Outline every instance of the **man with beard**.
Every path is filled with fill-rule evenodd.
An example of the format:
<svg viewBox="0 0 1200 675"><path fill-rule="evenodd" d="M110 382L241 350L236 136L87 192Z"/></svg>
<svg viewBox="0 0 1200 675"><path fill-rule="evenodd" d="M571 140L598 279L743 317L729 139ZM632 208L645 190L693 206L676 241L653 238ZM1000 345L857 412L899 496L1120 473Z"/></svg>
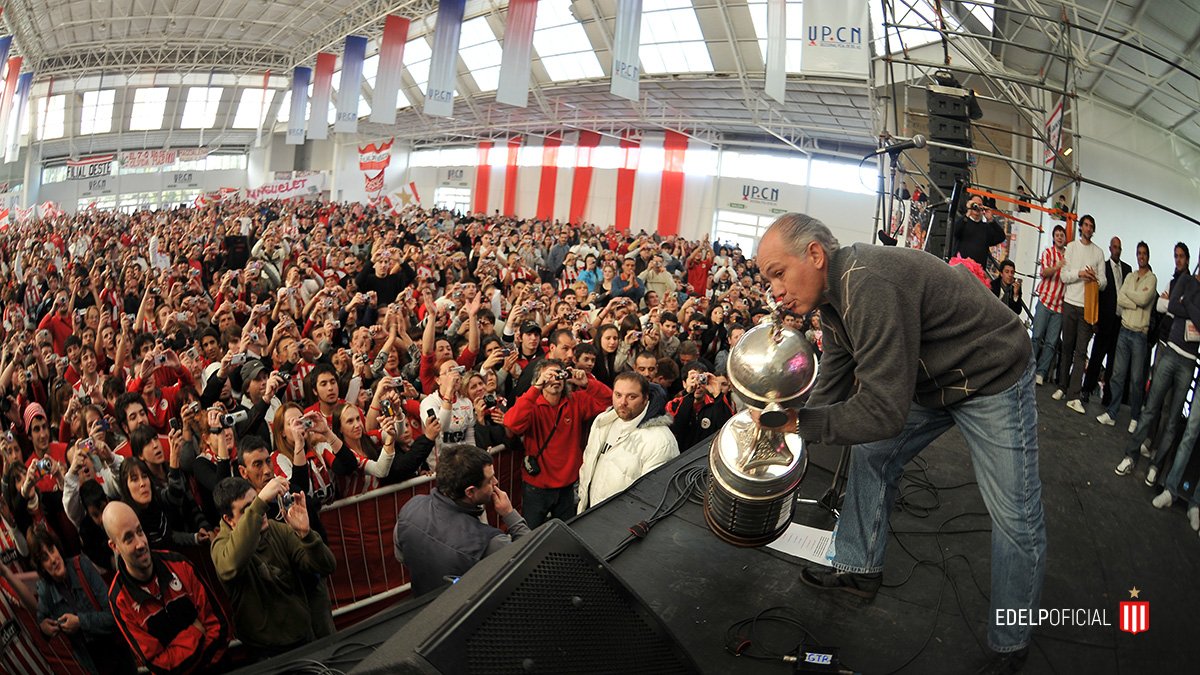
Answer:
<svg viewBox="0 0 1200 675"><path fill-rule="evenodd" d="M667 396L662 387L651 383L642 375L632 372L621 372L614 380L611 409L596 416L585 448L579 476L578 508L580 512L625 489L636 480L679 454L678 444L671 430L672 419L665 411Z"/></svg>

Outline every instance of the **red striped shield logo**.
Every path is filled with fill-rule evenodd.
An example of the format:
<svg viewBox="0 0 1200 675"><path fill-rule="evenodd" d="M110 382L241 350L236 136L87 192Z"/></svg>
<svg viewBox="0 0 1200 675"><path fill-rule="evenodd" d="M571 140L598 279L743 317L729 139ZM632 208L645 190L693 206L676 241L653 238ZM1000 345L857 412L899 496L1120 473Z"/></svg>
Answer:
<svg viewBox="0 0 1200 675"><path fill-rule="evenodd" d="M1144 632L1149 629L1149 602L1141 601L1122 601L1120 605L1120 630L1133 634Z"/></svg>

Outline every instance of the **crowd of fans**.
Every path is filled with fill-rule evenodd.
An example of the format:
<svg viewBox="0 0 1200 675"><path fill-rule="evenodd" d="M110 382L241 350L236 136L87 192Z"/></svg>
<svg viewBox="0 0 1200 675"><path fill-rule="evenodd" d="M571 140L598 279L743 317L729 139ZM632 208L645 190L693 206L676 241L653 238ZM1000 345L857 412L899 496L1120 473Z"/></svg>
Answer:
<svg viewBox="0 0 1200 675"><path fill-rule="evenodd" d="M521 510L530 527L592 506L719 428L736 410L723 372L730 347L768 312L757 268L737 247L582 226L407 209L386 215L358 204L224 201L210 206L128 214L92 211L12 226L0 235L3 318L0 363L0 482L1 602L32 614L21 650L6 650L0 670L129 673L139 662L161 672L212 666L235 637L261 659L333 631L325 577L334 569L319 511L336 500L433 472L456 512L475 514L489 503L516 532L511 502L494 484L487 451L514 450L524 457ZM396 556L415 562L401 529L439 512L399 519ZM819 320L789 315L786 320L820 344ZM13 575L32 572L39 576L37 598L30 598ZM64 639L71 649L62 662L47 662ZM478 559L497 532L484 536Z"/></svg>

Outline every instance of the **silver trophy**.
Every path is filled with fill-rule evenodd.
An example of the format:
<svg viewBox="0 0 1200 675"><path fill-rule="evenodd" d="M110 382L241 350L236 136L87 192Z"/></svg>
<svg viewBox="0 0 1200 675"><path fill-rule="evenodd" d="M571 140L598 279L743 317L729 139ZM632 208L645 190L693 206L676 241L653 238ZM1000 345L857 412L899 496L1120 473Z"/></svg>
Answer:
<svg viewBox="0 0 1200 675"><path fill-rule="evenodd" d="M744 409L728 420L714 439L709 455L710 477L704 500L705 518L710 527L720 538L735 545L751 547L767 544L782 534L791 522L796 503L795 496L807 466L804 441L796 434L773 430L787 423L789 410L802 408L816 380L818 367L815 350L801 332L784 326L777 312L771 319L746 332L729 353L727 372L736 399ZM753 418L752 411L758 413L758 422Z"/></svg>

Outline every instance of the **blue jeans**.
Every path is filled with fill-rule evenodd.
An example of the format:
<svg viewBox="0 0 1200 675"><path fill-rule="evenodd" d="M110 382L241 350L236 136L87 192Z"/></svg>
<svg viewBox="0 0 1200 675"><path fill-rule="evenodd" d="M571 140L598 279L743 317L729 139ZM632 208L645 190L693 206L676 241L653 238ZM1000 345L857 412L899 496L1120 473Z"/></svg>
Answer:
<svg viewBox="0 0 1200 675"><path fill-rule="evenodd" d="M577 489L577 482L563 488L538 488L525 482L522 486L522 511L528 526L532 529L539 526L551 518L557 518L565 522L575 515L577 511L577 504L575 500Z"/></svg>
<svg viewBox="0 0 1200 675"><path fill-rule="evenodd" d="M969 447L979 487L992 519L991 602L988 637L989 647L998 652L1018 651L1029 643L1032 626L998 626L995 621L998 609L1027 609L1036 613L1040 600L1046 560L1046 539L1038 464L1037 410L1034 392L1035 365L1032 358L1019 381L1003 392L987 396L975 395L949 408L933 409L913 403L903 430L894 438L855 446L851 453L850 469L842 513L835 530L831 556L834 569L859 573L873 573L882 571L890 514L899 490L897 486L905 465L951 426L958 425Z"/></svg>
<svg viewBox="0 0 1200 675"><path fill-rule="evenodd" d="M1200 506L1200 480L1198 480L1195 488L1190 496L1184 494L1181 483L1198 436L1200 436L1200 382L1198 382L1193 394L1192 404L1186 426L1176 453L1174 461L1164 483L1164 488L1170 492L1175 498L1189 499L1191 506Z"/></svg>
<svg viewBox="0 0 1200 675"><path fill-rule="evenodd" d="M1117 341L1115 363L1109 387L1111 402L1106 411L1112 419L1116 419L1121 405L1126 384L1130 383L1131 394L1130 407L1132 420L1137 420L1142 412L1143 392L1139 383L1143 381L1145 367L1147 335L1121 327Z"/></svg>
<svg viewBox="0 0 1200 675"><path fill-rule="evenodd" d="M1157 424L1160 414L1167 414L1167 425L1159 441L1151 462L1156 465L1168 452L1178 426L1180 413L1188 388L1191 384L1197 364L1195 360L1182 356L1168 346L1160 350L1161 355L1154 367L1148 397L1138 421L1137 429L1125 451L1125 456L1130 458L1135 468L1140 458L1139 448ZM1164 401L1172 390L1174 394L1169 410L1164 410Z"/></svg>
<svg viewBox="0 0 1200 675"><path fill-rule="evenodd" d="M1036 373L1044 377L1048 377L1050 367L1061 331L1062 319L1061 313L1050 310L1044 305L1039 302L1035 312L1031 337L1034 357L1036 362Z"/></svg>

